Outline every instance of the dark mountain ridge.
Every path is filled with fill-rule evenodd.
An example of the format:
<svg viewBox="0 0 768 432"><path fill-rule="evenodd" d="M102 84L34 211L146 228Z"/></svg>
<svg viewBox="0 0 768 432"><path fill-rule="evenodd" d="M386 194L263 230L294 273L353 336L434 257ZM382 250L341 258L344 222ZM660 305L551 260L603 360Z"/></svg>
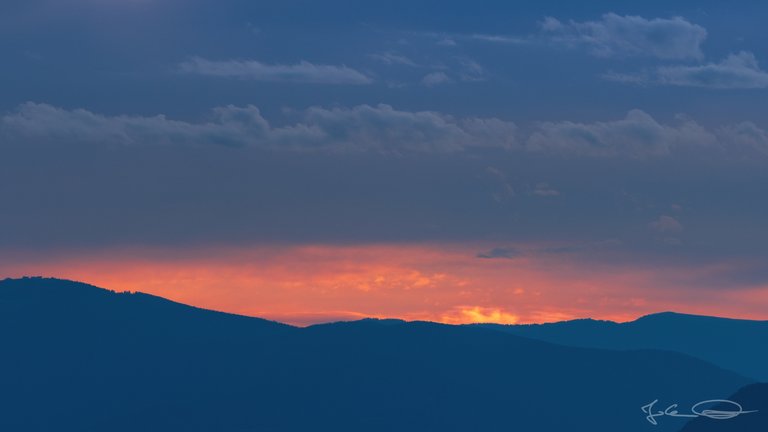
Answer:
<svg viewBox="0 0 768 432"><path fill-rule="evenodd" d="M546 324L514 325L482 324L481 327L499 330L517 335L569 346L615 349L657 349L681 352L710 362L760 381L768 381L768 321L755 321L664 312L642 317L632 322L622 323L585 319Z"/></svg>
<svg viewBox="0 0 768 432"><path fill-rule="evenodd" d="M0 358L0 430L49 431L307 431L441 431L475 430L498 431L646 431L648 426L639 407L656 398L684 403L731 394L751 380L684 354L650 350L615 351L561 346L482 328L431 323L369 320L297 328L265 320L197 309L148 295L116 293L83 284L52 279L32 278L0 281L0 338L3 348ZM671 418L658 431L678 430L685 422Z"/></svg>

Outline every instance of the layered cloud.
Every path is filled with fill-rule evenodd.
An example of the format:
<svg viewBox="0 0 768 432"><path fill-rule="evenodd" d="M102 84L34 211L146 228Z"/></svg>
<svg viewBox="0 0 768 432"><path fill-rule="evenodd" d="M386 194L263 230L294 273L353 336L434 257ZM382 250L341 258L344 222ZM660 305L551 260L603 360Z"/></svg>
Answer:
<svg viewBox="0 0 768 432"><path fill-rule="evenodd" d="M606 13L600 20L579 22L575 21L562 22L556 18L548 17L541 24L542 30L555 42L570 46L586 46L595 56L608 57L648 56L662 59L694 59L703 57L701 47L707 36L706 29L681 17L648 19L638 16L623 16L613 13Z"/></svg>
<svg viewBox="0 0 768 432"><path fill-rule="evenodd" d="M224 78L234 78L261 81L318 84L342 84L359 85L372 83L372 79L361 72L346 66L326 65L319 65L304 61L296 64L285 65L281 64L267 64L254 60L236 60L216 61L195 57L180 64L179 69L185 73Z"/></svg>

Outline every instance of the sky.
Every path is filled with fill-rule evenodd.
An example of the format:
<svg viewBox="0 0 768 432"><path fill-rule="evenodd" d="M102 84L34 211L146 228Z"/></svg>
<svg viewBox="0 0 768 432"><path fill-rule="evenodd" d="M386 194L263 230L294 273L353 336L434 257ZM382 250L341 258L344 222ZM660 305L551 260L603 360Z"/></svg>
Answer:
<svg viewBox="0 0 768 432"><path fill-rule="evenodd" d="M75 279L117 290L143 291L205 308L270 318L301 325L362 317L387 317L455 323L480 322L529 323L588 317L624 321L652 312L673 311L768 320L768 35L764 24L768 3L757 1L535 1L209 0L4 0L0 8L0 277L39 275Z"/></svg>

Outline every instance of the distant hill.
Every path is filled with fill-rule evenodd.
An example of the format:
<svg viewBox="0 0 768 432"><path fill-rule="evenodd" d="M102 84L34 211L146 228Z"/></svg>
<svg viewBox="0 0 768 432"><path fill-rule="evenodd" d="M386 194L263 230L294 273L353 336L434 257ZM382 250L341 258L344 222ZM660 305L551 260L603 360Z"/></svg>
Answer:
<svg viewBox="0 0 768 432"><path fill-rule="evenodd" d="M694 419L683 428L680 432L763 432L768 431L768 384L753 384L745 387L726 399L740 404L745 411L758 411L754 413L746 414L727 420L720 420L701 417ZM733 410L737 408L730 404L712 405L711 409L728 410Z"/></svg>
<svg viewBox="0 0 768 432"><path fill-rule="evenodd" d="M586 319L547 324L513 325L481 324L482 327L500 330L517 335L569 346L614 349L652 349L671 350L694 356L760 381L768 381L768 321L753 321L681 314L666 312L642 317L635 321L624 323Z"/></svg>
<svg viewBox="0 0 768 432"><path fill-rule="evenodd" d="M116 293L80 283L51 279L30 278L0 281L0 431L132 431L334 431L552 431L629 432L650 430L639 407L656 398L689 404L712 395L729 395L750 382L747 378L686 355L655 350L618 351L566 347L481 328L430 323L368 320L315 326L303 329L263 320L197 309L145 294ZM684 425L683 419L670 419L652 430L677 431Z"/></svg>

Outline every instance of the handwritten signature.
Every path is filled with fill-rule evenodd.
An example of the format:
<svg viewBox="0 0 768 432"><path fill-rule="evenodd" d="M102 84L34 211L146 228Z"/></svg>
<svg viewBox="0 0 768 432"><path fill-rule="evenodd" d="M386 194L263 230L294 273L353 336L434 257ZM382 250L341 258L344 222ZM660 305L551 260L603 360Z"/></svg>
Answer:
<svg viewBox="0 0 768 432"><path fill-rule="evenodd" d="M678 410L678 404L673 404L669 406L664 410L653 411L655 405L658 401L658 399L640 408L647 414L646 418L652 425L658 425L656 418L661 416L676 417L685 417L689 418L704 417L720 420L730 419L743 414L754 413L758 410L744 411L740 404L729 400L718 399L702 401L692 406L690 414L680 413ZM706 406L711 404L721 404L730 405L732 409L706 409Z"/></svg>

